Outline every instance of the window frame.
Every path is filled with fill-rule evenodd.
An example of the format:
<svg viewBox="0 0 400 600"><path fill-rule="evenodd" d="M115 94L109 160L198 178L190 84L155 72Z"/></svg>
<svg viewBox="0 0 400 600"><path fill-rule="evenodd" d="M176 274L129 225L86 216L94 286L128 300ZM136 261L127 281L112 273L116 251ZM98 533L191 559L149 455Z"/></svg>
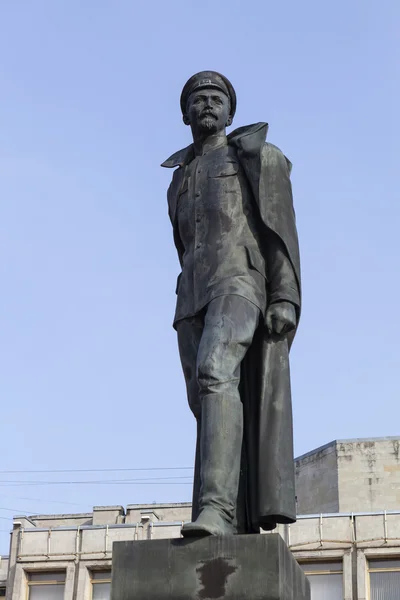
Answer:
<svg viewBox="0 0 400 600"><path fill-rule="evenodd" d="M30 587L36 587L46 585L57 585L64 586L64 596L65 594L65 590L67 574L66 570L46 569L37 569L33 570L25 570L26 586L26 600L30 600ZM63 581L57 580L53 580L31 581L30 577L33 575L39 575L44 573L55 574L53 575L61 574L65 575Z"/></svg>
<svg viewBox="0 0 400 600"><path fill-rule="evenodd" d="M400 554L386 554L384 555L375 555L365 556L367 565L367 598L371 599L372 595L371 584L371 573L385 573L400 572ZM397 567L383 568L385 567L371 568L371 564L378 561L380 562L399 561L399 566Z"/></svg>
<svg viewBox="0 0 400 600"><path fill-rule="evenodd" d="M94 586L97 584L111 583L112 579L112 575L111 568L107 569L89 569L90 592L90 600L93 600L94 596ZM109 577L95 579L93 576L94 573L105 573L109 574Z"/></svg>
<svg viewBox="0 0 400 600"><path fill-rule="evenodd" d="M323 560L306 560L302 561L302 560L298 561L298 562L306 576L311 575L322 575L339 574L343 574L343 561L330 560L326 560L322 559ZM335 570L329 570L331 569L312 571L307 570L303 567L308 564L312 565L319 564L323 565L324 564L331 564L336 562L342 568Z"/></svg>
<svg viewBox="0 0 400 600"><path fill-rule="evenodd" d="M308 578L309 576L330 575L341 575L342 593L345 594L345 586L343 556L339 557L331 558L325 557L303 559L296 559L305 576ZM321 565L332 565L333 563L337 563L338 569L333 570L331 569L325 569L317 570L307 569L306 566L308 565L312 566L317 564ZM310 580L310 586L312 585Z"/></svg>
<svg viewBox="0 0 400 600"><path fill-rule="evenodd" d="M368 558L368 571L369 573L374 572L399 572L400 570L400 556L386 556L384 557L380 557ZM381 567L377 568L372 568L371 569L370 564L374 562L383 562L398 561L399 563L399 567L391 567L385 568Z"/></svg>

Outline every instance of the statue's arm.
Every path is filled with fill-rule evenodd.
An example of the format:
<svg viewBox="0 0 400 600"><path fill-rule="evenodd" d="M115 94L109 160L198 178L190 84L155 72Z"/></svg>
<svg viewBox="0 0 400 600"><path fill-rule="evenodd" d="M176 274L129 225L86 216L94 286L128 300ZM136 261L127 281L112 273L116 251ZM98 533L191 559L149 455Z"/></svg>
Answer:
<svg viewBox="0 0 400 600"><path fill-rule="evenodd" d="M264 240L264 253L268 268L269 292L269 304L280 302L290 302L298 308L300 307L300 293L297 275L287 248L289 247L298 249L297 234L293 204L292 188L290 178L291 164L278 147L268 143L262 148L261 161L260 184L260 194L259 203L265 228L262 236Z"/></svg>
<svg viewBox="0 0 400 600"><path fill-rule="evenodd" d="M172 180L167 192L168 210L169 215L170 219L173 229L173 237L178 256L179 262L182 269L183 262L183 258L184 248L181 240L179 234L176 224L175 216L177 199L177 191L179 184L178 178L179 174L178 175L179 168L174 172Z"/></svg>
<svg viewBox="0 0 400 600"><path fill-rule="evenodd" d="M266 251L268 268L269 290L269 304L285 301L291 302L298 310L300 306L300 295L298 287L297 280L294 270L283 243L277 235L273 231L269 230L267 234Z"/></svg>
<svg viewBox="0 0 400 600"><path fill-rule="evenodd" d="M266 318L266 323L270 331L279 334L284 334L296 328L300 312L301 297L299 279L300 274L296 272L293 262L293 258L289 254L288 247L298 250L297 232L293 205L292 188L290 178L291 164L279 149L270 144L266 144L262 162L267 190L267 194L264 199L267 203L268 219L265 240L265 252L268 269L268 306Z"/></svg>

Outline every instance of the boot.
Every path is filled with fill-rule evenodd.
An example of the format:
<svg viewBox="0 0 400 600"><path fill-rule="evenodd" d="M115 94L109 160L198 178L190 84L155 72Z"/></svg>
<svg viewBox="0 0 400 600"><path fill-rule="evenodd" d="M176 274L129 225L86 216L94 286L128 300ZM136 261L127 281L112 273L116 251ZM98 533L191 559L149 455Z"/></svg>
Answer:
<svg viewBox="0 0 400 600"><path fill-rule="evenodd" d="M199 515L195 521L184 525L181 532L184 537L215 535L232 535L234 531L233 523L238 491L243 430L243 406L236 396L231 396L219 394L208 394L202 401L200 448L201 463L200 468L201 484L199 498Z"/></svg>

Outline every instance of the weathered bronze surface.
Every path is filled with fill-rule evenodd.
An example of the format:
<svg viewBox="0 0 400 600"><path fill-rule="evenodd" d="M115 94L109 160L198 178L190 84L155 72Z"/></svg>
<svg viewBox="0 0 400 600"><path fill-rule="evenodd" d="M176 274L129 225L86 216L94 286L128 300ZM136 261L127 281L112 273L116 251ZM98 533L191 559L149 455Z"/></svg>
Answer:
<svg viewBox="0 0 400 600"><path fill-rule="evenodd" d="M226 127L231 125L236 109L236 95L232 85L224 76L212 71L204 71L193 76L185 85L180 98L184 124L191 126L193 144L171 156L162 166L175 168L168 192L168 204L175 242L182 270L177 283L177 303L174 321L190 407L197 421L197 441L194 482L192 522L183 526L183 536L222 535L273 529L277 523L293 523L296 517L295 510L292 418L289 364L289 350L295 334L300 314L300 261L290 179L291 164L279 149L266 141L268 124L262 123L241 127L226 136Z"/></svg>

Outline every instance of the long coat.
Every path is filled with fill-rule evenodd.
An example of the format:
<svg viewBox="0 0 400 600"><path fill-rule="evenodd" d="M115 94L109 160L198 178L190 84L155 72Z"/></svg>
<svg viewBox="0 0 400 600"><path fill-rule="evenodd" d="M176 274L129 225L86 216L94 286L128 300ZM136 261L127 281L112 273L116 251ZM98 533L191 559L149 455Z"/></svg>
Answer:
<svg viewBox="0 0 400 600"><path fill-rule="evenodd" d="M290 523L296 521L291 392L290 386L289 351L295 332L284 338L269 335L264 322L261 323L243 363L240 388L244 409L244 438L238 512L242 513L244 522L241 529L248 532L273 529L277 523ZM268 126L265 122L238 128L228 136L228 143L236 148L238 158L244 170L259 210L260 220L266 236L270 230L280 238L292 266L300 298L300 258L290 179L291 164L277 147L265 142ZM168 192L168 208L174 234L174 239L180 261L184 251L176 223L176 216L178 196L183 182L184 171L183 167L191 161L194 155L193 144L171 156L162 166L179 168L175 170ZM269 284L269 296L274 297L273 280ZM297 310L300 317L300 301Z"/></svg>

